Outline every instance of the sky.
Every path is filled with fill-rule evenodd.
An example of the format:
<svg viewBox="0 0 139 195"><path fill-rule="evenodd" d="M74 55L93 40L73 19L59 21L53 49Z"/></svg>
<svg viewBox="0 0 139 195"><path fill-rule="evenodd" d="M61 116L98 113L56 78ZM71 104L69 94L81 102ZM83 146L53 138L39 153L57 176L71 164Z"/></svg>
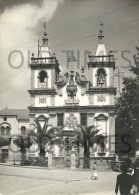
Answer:
<svg viewBox="0 0 139 195"><path fill-rule="evenodd" d="M84 55L85 51L91 51L94 55L97 45L100 20L104 23L103 29L104 41L107 51L112 50L116 60L116 71L120 70L124 76L133 76L129 70L129 66L134 64L133 56L136 52L135 46L139 46L139 0L62 0L0 0L0 110L5 108L6 104L10 108L27 108L30 104L30 97L27 90L30 89L31 81L30 76L32 75L28 65L30 61L32 51L37 57L37 46L38 38L41 42L44 30L43 25L46 21L50 48L54 51L59 62L62 74L67 71L67 66L65 50L73 50L77 59L77 50L80 55L80 69L75 62L74 67L79 73L82 66L86 65L84 61ZM21 56L22 54L23 62L21 67ZM115 83L117 86L117 77L115 77ZM10 54L12 54L11 59L9 63ZM85 71L87 75L88 73L87 67ZM16 50L18 52L12 52Z"/></svg>

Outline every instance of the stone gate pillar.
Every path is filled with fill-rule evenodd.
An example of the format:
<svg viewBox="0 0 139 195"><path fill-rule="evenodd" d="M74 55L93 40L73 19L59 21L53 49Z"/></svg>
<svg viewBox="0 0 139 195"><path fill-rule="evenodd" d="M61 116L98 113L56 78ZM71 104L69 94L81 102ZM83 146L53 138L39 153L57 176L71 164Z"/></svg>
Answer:
<svg viewBox="0 0 139 195"><path fill-rule="evenodd" d="M53 151L48 151L48 169L52 169L52 155Z"/></svg>
<svg viewBox="0 0 139 195"><path fill-rule="evenodd" d="M71 153L71 170L75 170L76 168L76 152L74 148L72 148Z"/></svg>

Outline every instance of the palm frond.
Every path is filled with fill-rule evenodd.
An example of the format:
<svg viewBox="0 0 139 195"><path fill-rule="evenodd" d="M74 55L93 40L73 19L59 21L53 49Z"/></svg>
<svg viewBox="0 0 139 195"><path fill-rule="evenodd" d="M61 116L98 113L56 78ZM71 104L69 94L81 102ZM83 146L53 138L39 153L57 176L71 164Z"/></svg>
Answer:
<svg viewBox="0 0 139 195"><path fill-rule="evenodd" d="M76 131L81 132L84 136L86 134L86 130L84 126L80 125L78 125L76 129Z"/></svg>
<svg viewBox="0 0 139 195"><path fill-rule="evenodd" d="M45 149L49 146L51 146L51 141L50 141L45 145Z"/></svg>
<svg viewBox="0 0 139 195"><path fill-rule="evenodd" d="M47 130L47 135L51 136L51 138L56 137L57 136L62 137L62 134L60 130L59 131L59 127L52 127L51 125L51 128Z"/></svg>
<svg viewBox="0 0 139 195"><path fill-rule="evenodd" d="M35 136L36 138L36 132L35 134L34 130L29 130L28 133L29 136Z"/></svg>
<svg viewBox="0 0 139 195"><path fill-rule="evenodd" d="M50 141L52 138L52 136L48 134L45 134L44 137L49 139Z"/></svg>
<svg viewBox="0 0 139 195"><path fill-rule="evenodd" d="M54 134L60 136L61 137L62 136L61 129L58 127L53 127Z"/></svg>
<svg viewBox="0 0 139 195"><path fill-rule="evenodd" d="M47 130L47 132L46 132L48 135L53 136L55 131L55 128L50 125L48 125Z"/></svg>
<svg viewBox="0 0 139 195"><path fill-rule="evenodd" d="M97 134L101 131L96 129L92 131L91 130L90 137L95 137L97 135L99 135Z"/></svg>
<svg viewBox="0 0 139 195"><path fill-rule="evenodd" d="M34 126L34 129L32 130L33 132L36 128L37 130L37 128L36 124L33 123L29 124Z"/></svg>
<svg viewBox="0 0 139 195"><path fill-rule="evenodd" d="M75 130L76 135L78 136L78 140L79 142L82 146L83 148L84 142L84 134L81 132L83 131Z"/></svg>
<svg viewBox="0 0 139 195"><path fill-rule="evenodd" d="M31 137L32 142L36 145L39 145L38 140L36 137Z"/></svg>
<svg viewBox="0 0 139 195"><path fill-rule="evenodd" d="M48 122L46 120L45 122L42 129L43 134L45 134L47 130L48 126Z"/></svg>
<svg viewBox="0 0 139 195"><path fill-rule="evenodd" d="M88 135L90 135L90 134L96 127L93 125L92 125L86 128L86 130Z"/></svg>
<svg viewBox="0 0 139 195"><path fill-rule="evenodd" d="M61 145L62 143L62 139L61 141L60 137L56 136L57 137L52 138L51 143L53 145Z"/></svg>
<svg viewBox="0 0 139 195"><path fill-rule="evenodd" d="M39 133L43 134L43 131L39 121L36 119L35 120L37 128L37 132L41 132Z"/></svg>
<svg viewBox="0 0 139 195"><path fill-rule="evenodd" d="M64 125L57 127L59 130L60 131L64 129L65 125Z"/></svg>

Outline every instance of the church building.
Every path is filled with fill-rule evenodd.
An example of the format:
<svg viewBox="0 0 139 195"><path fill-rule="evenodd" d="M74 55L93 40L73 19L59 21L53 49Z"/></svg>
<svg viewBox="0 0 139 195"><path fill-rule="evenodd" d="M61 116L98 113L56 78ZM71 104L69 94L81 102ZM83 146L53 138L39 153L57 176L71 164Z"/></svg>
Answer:
<svg viewBox="0 0 139 195"><path fill-rule="evenodd" d="M90 154L96 158L102 156L108 158L114 156L115 152L114 138L115 134L115 118L116 110L115 103L116 87L114 87L114 75L115 63L113 53L107 53L103 40L104 38L102 30L100 28L97 47L93 56L90 52L88 59L88 68L89 75L85 75L85 69L83 66L80 73L75 71L73 64L75 60L74 53L70 53L69 59L70 69L62 75L61 73L60 66L56 57L50 50L46 30L44 33L42 43L39 48L37 57L32 54L30 66L31 72L31 87L28 91L30 96L31 102L27 110L22 111L24 114L21 119L18 111L6 108L0 112L0 131L1 135L7 134L8 131L11 134L20 134L25 133L27 129L29 129L31 124L34 123L34 119L37 118L41 121L46 120L53 126L64 126L62 130L62 135L65 137L69 137L75 135L74 131L77 124L87 126L94 125L101 129L101 134L107 135L107 142L105 150L99 147L94 152L93 147ZM54 152L57 157L59 155L59 151L57 147L54 147ZM8 126L10 130L7 130Z"/></svg>

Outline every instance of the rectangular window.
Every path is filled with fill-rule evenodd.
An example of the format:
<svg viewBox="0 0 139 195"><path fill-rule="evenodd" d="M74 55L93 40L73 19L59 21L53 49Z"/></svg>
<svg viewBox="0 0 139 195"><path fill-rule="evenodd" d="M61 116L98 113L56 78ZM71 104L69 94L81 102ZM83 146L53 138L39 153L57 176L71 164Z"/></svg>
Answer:
<svg viewBox="0 0 139 195"><path fill-rule="evenodd" d="M80 113L80 124L84 126L87 126L87 114L85 113Z"/></svg>
<svg viewBox="0 0 139 195"><path fill-rule="evenodd" d="M7 117L4 117L3 120L6 121L7 121Z"/></svg>
<svg viewBox="0 0 139 195"><path fill-rule="evenodd" d="M63 121L64 115L63 113L58 113L57 116L57 126L62 126L64 123L64 119Z"/></svg>

